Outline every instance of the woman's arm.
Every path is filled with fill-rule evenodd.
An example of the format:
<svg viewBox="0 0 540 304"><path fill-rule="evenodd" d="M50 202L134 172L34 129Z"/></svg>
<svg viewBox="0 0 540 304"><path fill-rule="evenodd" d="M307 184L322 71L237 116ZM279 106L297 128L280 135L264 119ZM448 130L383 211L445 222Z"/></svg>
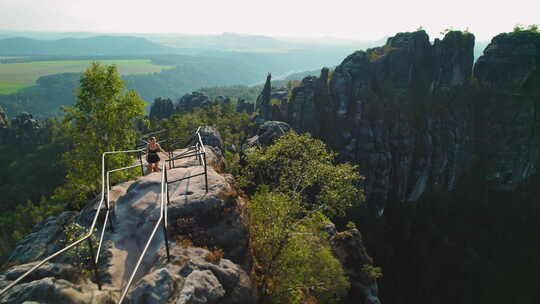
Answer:
<svg viewBox="0 0 540 304"><path fill-rule="evenodd" d="M160 151L164 153L168 153L157 143L156 144L157 146Z"/></svg>

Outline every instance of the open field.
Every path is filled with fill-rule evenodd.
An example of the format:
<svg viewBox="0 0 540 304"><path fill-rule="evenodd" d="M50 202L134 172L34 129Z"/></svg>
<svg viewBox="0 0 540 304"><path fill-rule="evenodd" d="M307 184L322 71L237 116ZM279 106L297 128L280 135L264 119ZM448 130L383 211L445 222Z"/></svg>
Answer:
<svg viewBox="0 0 540 304"><path fill-rule="evenodd" d="M25 58L25 56L0 56L0 60L5 59L16 59Z"/></svg>
<svg viewBox="0 0 540 304"><path fill-rule="evenodd" d="M83 72L93 60L68 60L66 61L41 61L20 63L0 64L0 94L7 94L15 92L25 87L31 86L35 84L37 79L42 76L70 72ZM117 64L119 71L122 75L137 74L143 74L157 72L169 68L173 66L157 65L153 64L150 60L138 59L136 60L105 60L99 61L105 64Z"/></svg>
<svg viewBox="0 0 540 304"><path fill-rule="evenodd" d="M0 94L9 94L14 93L23 88L27 87L27 85L14 84L10 83L0 83Z"/></svg>

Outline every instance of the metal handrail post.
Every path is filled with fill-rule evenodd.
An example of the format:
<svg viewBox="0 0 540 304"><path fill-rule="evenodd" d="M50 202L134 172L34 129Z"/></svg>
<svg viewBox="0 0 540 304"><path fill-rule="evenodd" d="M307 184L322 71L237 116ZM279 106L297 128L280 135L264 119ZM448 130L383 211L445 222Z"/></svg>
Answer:
<svg viewBox="0 0 540 304"><path fill-rule="evenodd" d="M98 287L99 291L100 290L102 289L101 284L101 282L97 265L93 257L94 257L94 250L91 242L91 238L88 238L87 241L89 246L90 256L91 263L94 269L94 272Z"/></svg>
<svg viewBox="0 0 540 304"><path fill-rule="evenodd" d="M168 206L170 202L170 198L168 188L168 173L165 173L165 181L166 187L167 203L166 201L167 205Z"/></svg>
<svg viewBox="0 0 540 304"><path fill-rule="evenodd" d="M206 152L203 152L204 164L204 171L205 179L206 193L208 193L208 182L207 169Z"/></svg>
<svg viewBox="0 0 540 304"><path fill-rule="evenodd" d="M106 209L107 211L106 216L107 218L111 209L110 206L110 192L111 191L107 191L106 204ZM109 189L110 190L110 181L109 172L107 172L107 178L106 182ZM114 233L114 228L113 224L112 219L113 218L109 217L110 227L111 225L111 229ZM104 223L104 227L106 224L106 220ZM113 217L114 215L114 209L113 211ZM98 251L99 253L99 250Z"/></svg>
<svg viewBox="0 0 540 304"><path fill-rule="evenodd" d="M162 224L164 236L165 245L166 249L167 259L167 263L170 263L170 254L168 242L167 230L165 222L163 220Z"/></svg>
<svg viewBox="0 0 540 304"><path fill-rule="evenodd" d="M140 151L139 153L138 151L138 156L140 164L141 170L141 176L144 176L144 170L142 158L142 151Z"/></svg>
<svg viewBox="0 0 540 304"><path fill-rule="evenodd" d="M163 212L163 216L164 220L162 221L163 225L164 240L165 242L167 257L167 261L169 264L170 260L170 254L168 242L167 227L167 207L169 203L169 196L168 185L167 181L168 181L167 177L168 173L167 170L166 165L162 167L165 169L164 176L164 181L163 179L164 185L164 189L167 196L167 201L164 207L163 205L162 208L161 212Z"/></svg>

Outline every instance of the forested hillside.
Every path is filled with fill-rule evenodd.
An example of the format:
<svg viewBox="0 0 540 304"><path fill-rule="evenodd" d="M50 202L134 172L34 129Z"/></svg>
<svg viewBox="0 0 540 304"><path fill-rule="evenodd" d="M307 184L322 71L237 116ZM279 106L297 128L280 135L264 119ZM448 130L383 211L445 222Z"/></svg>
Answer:
<svg viewBox="0 0 540 304"><path fill-rule="evenodd" d="M70 56L95 56L136 55L169 54L178 52L174 48L168 47L151 42L143 38L124 36L126 37L112 36L98 36L86 38L66 38L58 40L37 40L23 37L0 39L0 56L51 56L55 55Z"/></svg>

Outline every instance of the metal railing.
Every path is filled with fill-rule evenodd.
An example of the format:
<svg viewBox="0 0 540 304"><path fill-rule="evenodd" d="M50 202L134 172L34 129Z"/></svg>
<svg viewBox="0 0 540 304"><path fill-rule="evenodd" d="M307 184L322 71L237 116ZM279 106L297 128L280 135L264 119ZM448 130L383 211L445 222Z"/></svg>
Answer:
<svg viewBox="0 0 540 304"><path fill-rule="evenodd" d="M102 185L101 198L91 225L87 234L86 234L78 240L58 251L48 256L16 279L0 291L0 296L7 292L7 291L20 282L30 274L47 262L71 249L85 241L89 242L88 243L91 259L90 259L98 287L101 291L101 282L97 268L97 264L99 257L99 252L101 248L101 244L108 219L110 222L109 213L111 212L109 197L108 193L105 207L106 213L104 221L96 258L94 258L95 253L91 241L91 237L96 226L99 215L103 208L103 204L105 201L105 158L107 155L123 153L131 153L142 152L140 148L135 150L115 151L104 152L102 155L101 165L102 169ZM109 173L128 168L132 168L138 166L142 166L142 163L123 168L111 170L107 172L107 193L109 192Z"/></svg>
<svg viewBox="0 0 540 304"><path fill-rule="evenodd" d="M130 276L129 280L123 289L121 297L118 304L120 304L125 300L135 276L160 225L162 225L163 229L166 250L167 258L167 262L170 262L170 255L167 232L168 220L168 205L170 204L169 185L183 180L202 175L205 175L205 184L206 192L208 192L208 182L207 171L206 152L200 133L200 126L194 136L196 143L194 146L188 146L187 151L166 160L162 166L161 181L160 206L160 216L155 225L147 241L143 250L140 255L136 265ZM195 157L199 160L199 164L203 166L204 170L203 172L171 181L168 180L168 165L170 169L174 169L174 160L184 159L189 157ZM194 150L188 148L194 147L195 151L191 152Z"/></svg>
<svg viewBox="0 0 540 304"><path fill-rule="evenodd" d="M118 303L121 304L124 300L127 294L135 276L148 249L161 223L162 224L164 236L167 255L167 261L170 262L170 256L168 244L167 231L167 209L168 201L166 205L164 202L165 193L168 193L168 184L166 183L167 169L167 165L162 166L161 182L160 205L160 216L155 225L146 243L144 248L130 277L128 282L124 288L120 299Z"/></svg>
<svg viewBox="0 0 540 304"><path fill-rule="evenodd" d="M208 193L208 186L207 165L206 150L203 143L200 133L200 126L192 138L196 143L193 145L185 147L187 150L175 156L174 155L165 161L169 163L169 169L175 168L175 160L178 160L186 158L194 157L199 160L199 165L203 166L203 172L184 177L171 181L166 180L168 184L170 184L194 177L204 175L205 177L205 189Z"/></svg>
<svg viewBox="0 0 540 304"><path fill-rule="evenodd" d="M97 266L107 224L108 222L114 232L114 227L110 215L111 210L110 201L110 174L112 173L130 169L140 166L144 176L144 171L142 157L143 148L138 148L133 150L104 152L102 155L102 185L101 198L91 225L87 233L83 237L62 249L54 253L41 261L23 274L0 291L0 296L17 284L45 263L85 241L88 242L92 266L99 291L102 287ZM168 188L170 184L194 177L204 175L206 192L208 192L208 186L207 165L206 150L200 134L200 126L191 139L188 144L194 140L195 144L191 146L187 146L187 151L181 153L175 156L171 151L169 157L161 167L160 216L151 233L132 273L128 282L124 288L120 299L118 303L121 304L125 298L142 261L155 234L161 224L163 228L167 257L167 261L170 262L170 255L168 243L167 229L168 223L167 210L170 200ZM203 166L204 171L199 173L171 181L168 180L168 173L167 164L171 170L176 167L174 161L189 157L196 157L199 161L199 165ZM105 156L120 153L137 153L139 162L133 165L109 170L106 170L105 161ZM91 242L91 238L104 203L106 212L101 231L97 251L95 252ZM105 189L107 189L107 194L105 197Z"/></svg>

